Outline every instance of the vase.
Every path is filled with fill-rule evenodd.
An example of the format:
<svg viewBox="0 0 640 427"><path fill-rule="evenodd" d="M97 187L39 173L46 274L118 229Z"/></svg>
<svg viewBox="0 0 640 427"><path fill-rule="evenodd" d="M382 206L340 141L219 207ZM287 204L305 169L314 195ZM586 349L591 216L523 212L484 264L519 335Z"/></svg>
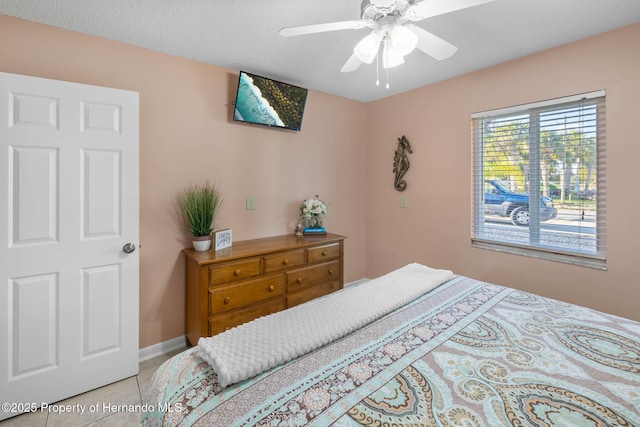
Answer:
<svg viewBox="0 0 640 427"><path fill-rule="evenodd" d="M208 251L211 247L212 242L212 238L210 234L206 236L193 236L193 246L195 251Z"/></svg>
<svg viewBox="0 0 640 427"><path fill-rule="evenodd" d="M308 218L305 218L305 228L321 228L323 227L323 223L322 216L320 215L315 215L317 216L312 216Z"/></svg>

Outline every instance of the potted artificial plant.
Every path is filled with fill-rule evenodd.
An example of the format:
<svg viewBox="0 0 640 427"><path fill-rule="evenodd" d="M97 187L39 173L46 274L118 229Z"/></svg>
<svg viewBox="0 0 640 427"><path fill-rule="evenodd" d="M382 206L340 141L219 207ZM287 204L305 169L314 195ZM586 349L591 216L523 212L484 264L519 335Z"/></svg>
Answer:
<svg viewBox="0 0 640 427"><path fill-rule="evenodd" d="M222 200L221 194L216 184L208 181L200 185L191 185L177 194L177 205L187 227L193 236L193 246L196 251L205 251L210 249L212 237L211 234L214 228L216 218L221 208Z"/></svg>

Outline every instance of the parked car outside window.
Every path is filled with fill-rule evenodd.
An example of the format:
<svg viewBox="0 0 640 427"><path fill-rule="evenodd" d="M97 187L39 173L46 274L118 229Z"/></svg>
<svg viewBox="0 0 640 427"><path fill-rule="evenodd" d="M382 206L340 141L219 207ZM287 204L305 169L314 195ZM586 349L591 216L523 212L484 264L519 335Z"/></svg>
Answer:
<svg viewBox="0 0 640 427"><path fill-rule="evenodd" d="M525 193L517 193L509 190L497 180L485 180L485 185L484 204L485 214L511 218L513 224L521 226L528 226L530 221L529 204L529 195ZM540 208L540 221L547 221L557 216L557 209L554 207L552 199L548 197L541 197Z"/></svg>

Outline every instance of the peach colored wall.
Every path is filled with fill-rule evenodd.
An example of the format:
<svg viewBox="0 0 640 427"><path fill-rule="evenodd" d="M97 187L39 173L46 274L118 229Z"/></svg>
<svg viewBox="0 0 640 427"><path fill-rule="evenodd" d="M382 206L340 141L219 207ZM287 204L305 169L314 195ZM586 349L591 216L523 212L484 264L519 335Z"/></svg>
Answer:
<svg viewBox="0 0 640 427"><path fill-rule="evenodd" d="M315 91L309 93L302 131L297 133L233 123L229 117L238 72L0 15L0 39L13 41L0 44L0 71L127 89L140 92L140 204L141 208L140 299L140 348L184 334L184 274L180 249L190 244L188 236L177 227L172 208L172 195L185 184L209 178L220 183L227 199L218 226L231 227L237 240L291 232L300 201L317 193L330 204L326 224L331 231L347 235L345 281L376 276L412 261L453 269L457 273L496 282L640 320L640 285L634 267L640 233L634 213L640 209L632 173L640 148L634 133L640 87L636 77L640 64L640 25L635 25L366 105ZM608 184L608 272L470 248L470 115L474 112L605 88L607 92ZM397 138L405 134L415 150L407 179L408 208L400 209L400 193L393 189L391 166ZM244 197L254 194L258 210L246 212ZM362 205L367 207L364 223Z"/></svg>
<svg viewBox="0 0 640 427"><path fill-rule="evenodd" d="M210 179L219 183L224 193L225 203L218 222L220 228L232 227L234 241L293 232L300 202L317 194L330 206L324 223L330 231L348 236L345 245L345 282L365 277L365 226L362 220L362 207L365 203L365 106L361 103L310 90L301 132L285 131L231 122L231 107L237 82L237 72L51 27L0 15L0 59L0 71L138 91L140 95L140 242L143 246L140 253L140 348L184 335L184 272L181 248L191 245L189 237L178 226L174 216L173 197L178 190L189 183ZM257 210L245 211L246 195L255 195Z"/></svg>
<svg viewBox="0 0 640 427"><path fill-rule="evenodd" d="M640 93L640 24L631 26L455 78L390 98L367 104L367 180L368 184L367 249L367 277L374 277L411 261L450 269L461 274L580 304L640 321L640 280L638 274L638 243L640 239L640 227L637 214L640 210L637 176L640 147L637 129ZM471 165L470 115L476 112L592 91L601 89L607 90L607 221L608 271L601 271L474 248L470 244ZM411 166L406 176L408 187L404 194L394 190L390 167L398 137L405 134L415 150L410 156ZM408 208L400 208L400 194L407 196Z"/></svg>

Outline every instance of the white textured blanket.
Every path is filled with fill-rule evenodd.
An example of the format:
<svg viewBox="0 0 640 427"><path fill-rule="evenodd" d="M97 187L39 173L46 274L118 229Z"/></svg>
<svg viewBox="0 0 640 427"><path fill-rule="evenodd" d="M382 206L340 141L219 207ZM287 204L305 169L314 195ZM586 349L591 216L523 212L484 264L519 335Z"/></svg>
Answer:
<svg viewBox="0 0 640 427"><path fill-rule="evenodd" d="M348 334L410 302L453 277L452 271L434 269L418 264L411 264L367 282L274 314L260 318L215 336L200 339L198 343L198 355L212 366L218 377L218 381L223 387L243 380L311 351Z"/></svg>

